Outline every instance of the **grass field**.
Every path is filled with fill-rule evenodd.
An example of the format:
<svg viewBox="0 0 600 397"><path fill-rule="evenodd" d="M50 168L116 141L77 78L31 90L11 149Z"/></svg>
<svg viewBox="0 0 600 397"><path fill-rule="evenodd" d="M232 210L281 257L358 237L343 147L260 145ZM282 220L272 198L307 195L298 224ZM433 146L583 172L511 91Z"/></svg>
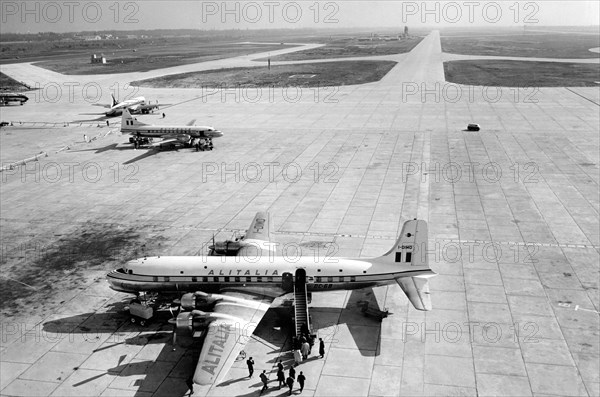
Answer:
<svg viewBox="0 0 600 397"><path fill-rule="evenodd" d="M451 53L469 55L511 56L528 57L559 58L594 58L600 55L588 50L600 46L600 40L597 35L589 34L567 34L544 32L526 32L494 35L489 33L448 36L441 35L442 51Z"/></svg>
<svg viewBox="0 0 600 397"><path fill-rule="evenodd" d="M444 62L444 68L446 80L453 83L471 85L516 87L571 87L586 86L599 87L600 77L600 65L594 64L562 63L500 60L492 60L488 61L460 61Z"/></svg>
<svg viewBox="0 0 600 397"><path fill-rule="evenodd" d="M90 58L92 51L80 54L74 56L55 58L36 63L36 65L57 72L70 75L106 74L136 72L141 72L187 64L202 62L267 51L272 51L292 47L291 45L275 44L268 45L225 42L213 43L186 43L180 44L148 46L139 48L122 49L104 53L107 59L107 64L91 64Z"/></svg>
<svg viewBox="0 0 600 397"><path fill-rule="evenodd" d="M145 80L132 82L131 85L159 88L232 88L245 87L281 87L294 86L311 87L334 86L369 83L380 80L397 63L392 61L344 61L289 65L272 66L270 70L266 67L222 69L203 72L196 72L171 75Z"/></svg>
<svg viewBox="0 0 600 397"><path fill-rule="evenodd" d="M343 38L334 40L323 47L281 55L271 58L275 61L290 61L305 60L326 59L350 57L361 56L372 56L396 54L410 52L422 39L422 37L411 37L406 39L395 41L374 40L372 41L360 41L356 38Z"/></svg>

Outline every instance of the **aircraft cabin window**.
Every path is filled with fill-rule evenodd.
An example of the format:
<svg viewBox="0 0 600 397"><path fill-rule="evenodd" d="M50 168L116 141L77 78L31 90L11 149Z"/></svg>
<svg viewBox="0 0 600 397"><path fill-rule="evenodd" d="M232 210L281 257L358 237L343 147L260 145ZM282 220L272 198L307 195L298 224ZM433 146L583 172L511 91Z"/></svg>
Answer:
<svg viewBox="0 0 600 397"><path fill-rule="evenodd" d="M192 277L192 282L197 282L197 277Z"/></svg>
<svg viewBox="0 0 600 397"><path fill-rule="evenodd" d="M129 274L133 274L133 272L130 268L128 271Z"/></svg>
<svg viewBox="0 0 600 397"><path fill-rule="evenodd" d="M344 277L339 277L339 282L344 282Z"/></svg>
<svg viewBox="0 0 600 397"><path fill-rule="evenodd" d="M330 276L327 278L329 283L333 282L333 278L334 277Z"/></svg>
<svg viewBox="0 0 600 397"><path fill-rule="evenodd" d="M213 277L213 282L219 282L219 277Z"/></svg>
<svg viewBox="0 0 600 397"><path fill-rule="evenodd" d="M170 277L169 276L165 276L164 279L165 282L169 282L170 281Z"/></svg>
<svg viewBox="0 0 600 397"><path fill-rule="evenodd" d="M351 282L355 282L356 281L356 277L355 276L351 276L350 279Z"/></svg>
<svg viewBox="0 0 600 397"><path fill-rule="evenodd" d="M234 278L236 283L237 281L239 284L240 280L240 277L236 277Z"/></svg>
<svg viewBox="0 0 600 397"><path fill-rule="evenodd" d="M203 277L202 280L204 282L208 282L208 277Z"/></svg>
<svg viewBox="0 0 600 397"><path fill-rule="evenodd" d="M267 278L267 282L273 282L273 277L272 276L268 276Z"/></svg>
<svg viewBox="0 0 600 397"><path fill-rule="evenodd" d="M320 276L316 276L315 278L317 283L321 283L321 277Z"/></svg>
<svg viewBox="0 0 600 397"><path fill-rule="evenodd" d="M262 277L258 276L260 277L257 277L257 282L262 282Z"/></svg>
<svg viewBox="0 0 600 397"><path fill-rule="evenodd" d="M396 252L395 257L395 262L401 262L401 254L403 253L399 252Z"/></svg>
<svg viewBox="0 0 600 397"><path fill-rule="evenodd" d="M246 277L246 282L251 282L251 277L246 276L248 277Z"/></svg>
<svg viewBox="0 0 600 397"><path fill-rule="evenodd" d="M157 276L153 276L153 280L154 282L158 282L158 277Z"/></svg>
<svg viewBox="0 0 600 397"><path fill-rule="evenodd" d="M226 277L228 276L224 277L224 281L226 282L229 282L230 281L230 277Z"/></svg>
<svg viewBox="0 0 600 397"><path fill-rule="evenodd" d="M407 252L406 255L405 262L410 263L412 258L412 254L411 252Z"/></svg>

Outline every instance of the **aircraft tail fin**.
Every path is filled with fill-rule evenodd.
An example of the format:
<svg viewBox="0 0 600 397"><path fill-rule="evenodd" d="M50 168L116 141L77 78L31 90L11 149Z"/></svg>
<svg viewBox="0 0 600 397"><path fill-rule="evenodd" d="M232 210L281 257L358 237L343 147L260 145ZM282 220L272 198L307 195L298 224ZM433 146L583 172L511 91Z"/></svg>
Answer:
<svg viewBox="0 0 600 397"><path fill-rule="evenodd" d="M380 258L378 258L380 262L391 264L403 264L409 266L424 266L428 267L427 249L428 235L427 221L414 219L405 222L401 232L394 246Z"/></svg>
<svg viewBox="0 0 600 397"><path fill-rule="evenodd" d="M118 102L115 98L113 94L111 94L112 99L111 108L118 104Z"/></svg>
<svg viewBox="0 0 600 397"><path fill-rule="evenodd" d="M429 267L427 254L428 236L428 230L426 221L414 219L404 223L399 237L393 248L377 260L380 262L405 266L408 271L412 268L422 272L415 276L400 277L395 280L405 293L413 305L418 310L431 310L432 306L430 296L428 282L428 278L437 275Z"/></svg>
<svg viewBox="0 0 600 397"><path fill-rule="evenodd" d="M133 127L147 125L145 124L140 122L135 118L133 118L131 114L127 108L125 108L122 113L121 124L121 131Z"/></svg>

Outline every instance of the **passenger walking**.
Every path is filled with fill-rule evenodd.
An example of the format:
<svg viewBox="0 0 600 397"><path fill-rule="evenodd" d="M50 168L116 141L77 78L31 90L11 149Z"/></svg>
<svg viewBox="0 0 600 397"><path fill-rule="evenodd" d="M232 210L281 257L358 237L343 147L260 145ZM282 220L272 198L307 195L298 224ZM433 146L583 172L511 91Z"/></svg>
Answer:
<svg viewBox="0 0 600 397"><path fill-rule="evenodd" d="M287 394L291 396L294 383L294 379L290 376L289 376L286 381L287 384L289 388L289 393Z"/></svg>
<svg viewBox="0 0 600 397"><path fill-rule="evenodd" d="M263 383L263 387L261 390L259 395L261 395L263 391L267 390L268 389L267 385L268 381L268 379L266 375L266 370L262 370L264 371L260 374L260 378Z"/></svg>
<svg viewBox="0 0 600 397"><path fill-rule="evenodd" d="M302 344L301 348L301 352L303 360L305 360L307 359L310 352L310 347L308 342L306 341Z"/></svg>
<svg viewBox="0 0 600 397"><path fill-rule="evenodd" d="M300 393L302 393L304 386L306 378L305 377L303 374L302 370L298 376L297 380L300 386Z"/></svg>
<svg viewBox="0 0 600 397"><path fill-rule="evenodd" d="M296 375L296 372L294 368L295 367L290 367L289 374L290 377L294 379L296 378L295 373Z"/></svg>
<svg viewBox="0 0 600 397"><path fill-rule="evenodd" d="M282 384L284 387L286 384L286 380L285 375L283 369L278 369L277 376L278 381L279 385L279 389L281 389Z"/></svg>
<svg viewBox="0 0 600 397"><path fill-rule="evenodd" d="M325 354L325 346L324 342L322 338L319 338L319 352L320 358L323 358Z"/></svg>
<svg viewBox="0 0 600 397"><path fill-rule="evenodd" d="M251 357L246 361L249 373L249 375L247 376L251 377L253 376L254 368L254 361L252 357Z"/></svg>
<svg viewBox="0 0 600 397"><path fill-rule="evenodd" d="M296 366L300 364L302 361L302 356L300 350L294 350L294 356L295 364Z"/></svg>

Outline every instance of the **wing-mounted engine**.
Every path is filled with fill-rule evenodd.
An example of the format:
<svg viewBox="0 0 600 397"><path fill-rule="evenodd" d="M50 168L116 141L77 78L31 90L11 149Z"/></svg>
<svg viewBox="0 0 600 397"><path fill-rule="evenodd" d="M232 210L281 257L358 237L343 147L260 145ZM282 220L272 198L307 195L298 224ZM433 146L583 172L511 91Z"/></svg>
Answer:
<svg viewBox="0 0 600 397"><path fill-rule="evenodd" d="M213 255L228 256L235 256L241 248L247 245L242 241L236 241L226 240L224 241L215 242L215 243L209 247Z"/></svg>
<svg viewBox="0 0 600 397"><path fill-rule="evenodd" d="M188 311L179 313L176 318L169 321L175 326L173 332L179 335L198 337L201 337L208 327L210 320L210 314L198 310Z"/></svg>
<svg viewBox="0 0 600 397"><path fill-rule="evenodd" d="M231 240L219 241L215 242L213 236L213 244L209 248L209 255L214 256L236 256L241 248L248 246L248 244L244 240L245 236L241 236L236 232L233 236Z"/></svg>
<svg viewBox="0 0 600 397"><path fill-rule="evenodd" d="M208 294L200 291L193 293L187 293L182 296L180 300L180 305L182 310L204 310L208 309L214 305L218 298L213 297L213 294Z"/></svg>

